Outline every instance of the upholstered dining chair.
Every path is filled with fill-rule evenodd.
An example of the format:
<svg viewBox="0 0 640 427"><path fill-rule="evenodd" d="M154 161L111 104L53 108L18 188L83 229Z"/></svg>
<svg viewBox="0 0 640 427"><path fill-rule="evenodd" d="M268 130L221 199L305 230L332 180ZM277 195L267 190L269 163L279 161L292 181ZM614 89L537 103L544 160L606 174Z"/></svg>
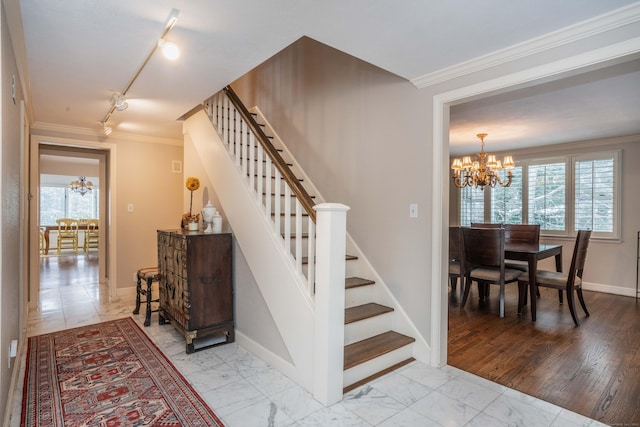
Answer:
<svg viewBox="0 0 640 427"><path fill-rule="evenodd" d="M62 248L72 248L77 254L78 250L78 220L67 218L55 219L58 227L57 244L57 253L60 254Z"/></svg>
<svg viewBox="0 0 640 427"><path fill-rule="evenodd" d="M486 290L490 284L496 284L500 286L500 317L504 317L505 283L516 283L522 271L505 267L505 255L504 246L505 232L504 228L472 228L462 227L462 231L465 254L466 272L464 294L461 304L461 308L465 305L471 286L472 281L476 281L482 298L487 295Z"/></svg>
<svg viewBox="0 0 640 427"><path fill-rule="evenodd" d="M457 286L458 279L460 279L460 296L462 296L464 289L464 253L462 241L461 228L454 226L449 226L449 261L448 276L450 280L451 289L452 293L455 293Z"/></svg>
<svg viewBox="0 0 640 427"><path fill-rule="evenodd" d="M86 227L84 232L84 236L83 249L85 253L89 252L90 248L99 248L99 232L98 227L99 221L96 219L85 219Z"/></svg>
<svg viewBox="0 0 640 427"><path fill-rule="evenodd" d="M540 236L540 224L504 224L505 232L505 243L514 243L539 244Z"/></svg>
<svg viewBox="0 0 640 427"><path fill-rule="evenodd" d="M531 296L531 313L532 321L536 321L536 302L533 297L539 286L557 289L561 296L563 291L566 293L569 309L576 326L581 326L576 312L573 294L576 293L579 301L586 316L590 315L588 311L583 297L582 288L582 279L591 232L591 230L579 230L576 239L570 268L567 274L561 272L542 270L536 270L536 284L530 284L528 274L523 274L518 278L519 294L519 307L522 308L525 304L528 284Z"/></svg>
<svg viewBox="0 0 640 427"><path fill-rule="evenodd" d="M471 228L503 228L503 224L497 223L471 223Z"/></svg>

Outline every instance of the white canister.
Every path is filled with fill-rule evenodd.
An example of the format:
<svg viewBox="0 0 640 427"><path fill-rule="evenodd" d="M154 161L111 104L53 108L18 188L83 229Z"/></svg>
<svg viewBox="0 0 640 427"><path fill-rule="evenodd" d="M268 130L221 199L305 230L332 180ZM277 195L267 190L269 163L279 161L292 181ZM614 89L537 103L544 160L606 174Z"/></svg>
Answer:
<svg viewBox="0 0 640 427"><path fill-rule="evenodd" d="M221 233L222 231L222 218L218 211L213 216L213 222L212 224L214 233Z"/></svg>

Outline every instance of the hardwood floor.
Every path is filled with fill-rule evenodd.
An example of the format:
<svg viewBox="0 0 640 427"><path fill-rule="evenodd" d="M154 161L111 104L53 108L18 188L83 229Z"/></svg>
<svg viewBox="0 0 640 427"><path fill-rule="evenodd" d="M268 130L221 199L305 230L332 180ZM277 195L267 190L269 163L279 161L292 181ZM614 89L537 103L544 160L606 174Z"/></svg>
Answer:
<svg viewBox="0 0 640 427"><path fill-rule="evenodd" d="M529 307L522 317L517 316L517 285L506 285L505 318L498 316L498 287L492 284L490 300L484 304L479 303L475 283L464 309L460 309L459 288L456 296L449 292L448 364L474 374L610 425L640 425L640 307L634 298L584 291L585 300L591 316L586 317L580 306L576 305L581 327L575 327L567 305L559 305L557 291L549 289L541 289L541 296L538 300L537 321L531 322Z"/></svg>

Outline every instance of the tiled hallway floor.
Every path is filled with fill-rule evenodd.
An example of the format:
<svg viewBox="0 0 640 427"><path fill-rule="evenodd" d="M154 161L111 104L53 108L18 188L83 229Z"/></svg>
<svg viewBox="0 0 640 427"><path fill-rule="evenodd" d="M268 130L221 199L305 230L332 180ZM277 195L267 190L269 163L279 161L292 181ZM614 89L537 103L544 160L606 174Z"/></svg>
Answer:
<svg viewBox="0 0 640 427"><path fill-rule="evenodd" d="M95 282L74 280L71 285L42 287L38 311L30 313L26 335L32 336L123 317L132 316L140 326L180 371L228 427L276 426L482 426L602 426L598 422L451 367L436 369L419 362L414 362L371 383L348 393L341 402L326 408L313 399L310 394L235 342L186 355L184 339L169 325L158 326L157 313L153 313L150 327L143 327L144 310L137 316L131 314L134 306L134 298L107 303L104 290ZM11 426L19 426L25 355L24 350L17 361L21 364L21 372L15 396Z"/></svg>

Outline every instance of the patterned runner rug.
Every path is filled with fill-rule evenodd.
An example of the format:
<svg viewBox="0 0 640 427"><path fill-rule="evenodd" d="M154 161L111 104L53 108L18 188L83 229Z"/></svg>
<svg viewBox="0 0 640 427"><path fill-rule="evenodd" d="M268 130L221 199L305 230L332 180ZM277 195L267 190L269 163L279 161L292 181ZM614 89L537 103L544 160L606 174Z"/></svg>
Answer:
<svg viewBox="0 0 640 427"><path fill-rule="evenodd" d="M224 426L219 419L158 348L148 338L132 318L127 318L29 338L28 345L21 420L22 426L158 426L166 427L181 426Z"/></svg>

